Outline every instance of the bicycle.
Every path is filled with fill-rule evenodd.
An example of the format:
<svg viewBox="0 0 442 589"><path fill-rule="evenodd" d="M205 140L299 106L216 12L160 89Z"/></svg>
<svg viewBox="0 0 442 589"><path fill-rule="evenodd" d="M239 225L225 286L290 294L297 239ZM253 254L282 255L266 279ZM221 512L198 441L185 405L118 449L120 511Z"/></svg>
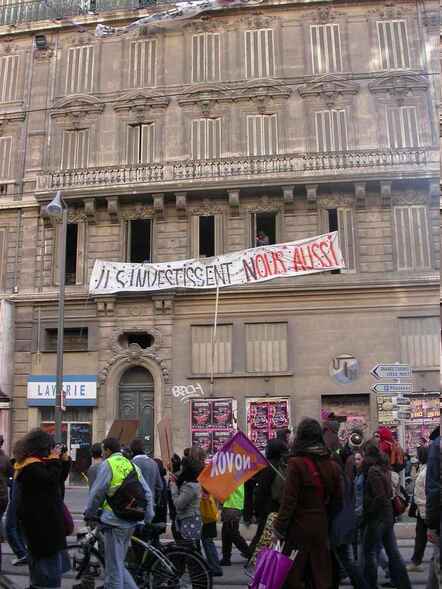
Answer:
<svg viewBox="0 0 442 589"><path fill-rule="evenodd" d="M212 589L212 579L208 565L200 553L187 547L171 543L164 545L160 545L159 538L166 528L164 524L151 524L147 526L140 526L132 537L131 544L126 563L128 569L140 589ZM78 543L68 546L68 551L75 551L72 560L76 580L85 580L84 587L93 586L95 580L101 577L105 566L103 553L100 547L102 543L102 533L98 527L88 531Z"/></svg>

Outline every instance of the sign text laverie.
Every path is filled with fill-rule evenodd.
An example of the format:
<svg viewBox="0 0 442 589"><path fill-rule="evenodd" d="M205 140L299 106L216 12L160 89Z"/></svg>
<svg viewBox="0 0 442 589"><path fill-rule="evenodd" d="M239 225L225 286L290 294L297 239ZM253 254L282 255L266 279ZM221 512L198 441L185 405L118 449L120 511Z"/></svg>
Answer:
<svg viewBox="0 0 442 589"><path fill-rule="evenodd" d="M65 397L64 403L67 407L72 406L96 406L97 392L97 377L94 375L65 375L63 379L63 389ZM56 377L51 375L31 375L28 379L27 394L28 406L54 406L56 397Z"/></svg>

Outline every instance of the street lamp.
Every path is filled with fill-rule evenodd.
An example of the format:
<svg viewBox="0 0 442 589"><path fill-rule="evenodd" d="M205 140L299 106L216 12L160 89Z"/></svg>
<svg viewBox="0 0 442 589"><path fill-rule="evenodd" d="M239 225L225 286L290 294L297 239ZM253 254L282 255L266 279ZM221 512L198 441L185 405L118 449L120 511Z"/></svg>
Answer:
<svg viewBox="0 0 442 589"><path fill-rule="evenodd" d="M57 331L57 350L56 373L56 390L55 413L54 417L55 425L55 438L56 442L61 442L62 438L62 409L63 387L63 366L64 344L64 314L66 255L66 247L68 210L66 205L62 198L62 191L57 191L56 195L52 201L47 205L46 210L49 217L56 218L61 218L61 229L59 237L58 250L59 282L58 330Z"/></svg>

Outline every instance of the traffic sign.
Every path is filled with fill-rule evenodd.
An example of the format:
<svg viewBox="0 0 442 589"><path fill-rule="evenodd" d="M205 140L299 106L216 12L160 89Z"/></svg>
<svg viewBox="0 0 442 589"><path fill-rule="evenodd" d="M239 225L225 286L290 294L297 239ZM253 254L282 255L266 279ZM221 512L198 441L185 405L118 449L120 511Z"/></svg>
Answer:
<svg viewBox="0 0 442 589"><path fill-rule="evenodd" d="M413 390L413 385L410 383L375 383L371 388L375 393L380 394L411 394Z"/></svg>
<svg viewBox="0 0 442 589"><path fill-rule="evenodd" d="M378 379L392 379L411 378L412 374L411 366L404 364L378 364L371 370L371 375Z"/></svg>
<svg viewBox="0 0 442 589"><path fill-rule="evenodd" d="M398 406L400 406L404 407L405 412L406 411L405 407L411 405L411 401L409 398L403 397L397 397L396 402Z"/></svg>
<svg viewBox="0 0 442 589"><path fill-rule="evenodd" d="M409 411L398 411L397 415L398 419L403 420L407 420L411 419L411 412Z"/></svg>

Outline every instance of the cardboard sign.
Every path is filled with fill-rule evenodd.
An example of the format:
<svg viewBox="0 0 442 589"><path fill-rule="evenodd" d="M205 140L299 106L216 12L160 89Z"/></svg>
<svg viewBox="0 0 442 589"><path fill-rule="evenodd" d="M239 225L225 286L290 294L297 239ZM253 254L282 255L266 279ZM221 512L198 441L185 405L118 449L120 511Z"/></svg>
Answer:
<svg viewBox="0 0 442 589"><path fill-rule="evenodd" d="M173 454L172 431L171 417L164 417L157 425L158 432L159 436L159 440L161 456L163 463L166 468L171 462L171 458Z"/></svg>

